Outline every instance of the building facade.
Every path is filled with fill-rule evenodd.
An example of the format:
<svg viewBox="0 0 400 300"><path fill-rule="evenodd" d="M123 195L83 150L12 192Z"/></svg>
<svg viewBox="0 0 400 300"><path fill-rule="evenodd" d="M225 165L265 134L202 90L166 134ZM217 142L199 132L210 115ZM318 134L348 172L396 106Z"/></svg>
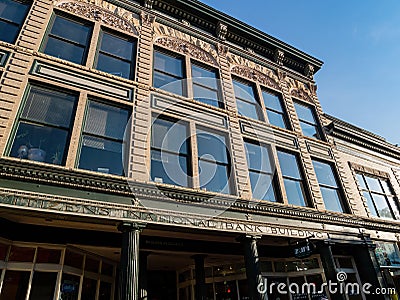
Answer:
<svg viewBox="0 0 400 300"><path fill-rule="evenodd" d="M398 246L400 239L400 150L380 137L324 113L319 103L314 75L322 66L321 61L195 0L107 0L0 0L0 224L0 299L62 300L145 299L215 299L391 299L389 293L400 290L400 262ZM345 286L349 283L368 289L331 290L328 285ZM313 289L295 289L307 285Z"/></svg>

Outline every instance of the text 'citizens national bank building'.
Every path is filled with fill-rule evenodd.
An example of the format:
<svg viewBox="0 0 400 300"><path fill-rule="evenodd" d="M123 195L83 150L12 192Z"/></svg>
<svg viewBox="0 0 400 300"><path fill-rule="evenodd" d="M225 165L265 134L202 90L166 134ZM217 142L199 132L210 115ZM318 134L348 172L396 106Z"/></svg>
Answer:
<svg viewBox="0 0 400 300"><path fill-rule="evenodd" d="M323 66L321 61L269 35L195 0L0 0L0 300L286 300L344 300L395 299L400 291L400 212L400 149L381 137L324 113L319 103L314 75ZM328 288L333 284L371 288L335 292Z"/></svg>

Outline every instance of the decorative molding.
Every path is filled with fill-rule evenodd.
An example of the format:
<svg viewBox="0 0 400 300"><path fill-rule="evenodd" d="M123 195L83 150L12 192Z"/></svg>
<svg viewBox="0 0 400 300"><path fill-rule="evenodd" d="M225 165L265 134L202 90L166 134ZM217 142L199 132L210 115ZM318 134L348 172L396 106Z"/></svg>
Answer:
<svg viewBox="0 0 400 300"><path fill-rule="evenodd" d="M313 98L313 94L309 87L309 85L289 77L287 77L286 80L288 82L289 86L290 95L296 98L312 103L314 103Z"/></svg>
<svg viewBox="0 0 400 300"><path fill-rule="evenodd" d="M178 52L186 55L190 55L193 58L209 64L214 64L212 65L218 66L216 59L212 55L201 48L197 46L180 39L171 37L161 37L155 40L154 44L164 47L175 52Z"/></svg>
<svg viewBox="0 0 400 300"><path fill-rule="evenodd" d="M0 51L0 67L4 67L8 58L9 54L8 52L1 50Z"/></svg>
<svg viewBox="0 0 400 300"><path fill-rule="evenodd" d="M368 167L351 162L349 162L349 164L352 169L357 172L361 172L367 174L383 178L389 179L390 177L389 173L381 171Z"/></svg>
<svg viewBox="0 0 400 300"><path fill-rule="evenodd" d="M285 58L284 52L282 50L278 49L276 49L274 55L274 60L279 66L283 66L284 56Z"/></svg>
<svg viewBox="0 0 400 300"><path fill-rule="evenodd" d="M227 53L228 53L229 49L226 45L218 43L217 48L218 55L225 57L226 57Z"/></svg>
<svg viewBox="0 0 400 300"><path fill-rule="evenodd" d="M216 35L220 40L224 41L226 40L226 36L228 31L228 29L227 25L219 21L217 25L216 31Z"/></svg>
<svg viewBox="0 0 400 300"><path fill-rule="evenodd" d="M131 12L126 11L122 9L116 9L112 11L93 4L80 1L73 1L69 2L61 2L56 4L56 7L65 10L74 14L82 16L91 19L95 21L100 21L102 24L110 26L124 31L137 36L138 34L137 26L136 22L138 22L137 15ZM106 3L105 1L102 2Z"/></svg>
<svg viewBox="0 0 400 300"><path fill-rule="evenodd" d="M150 9L152 9L153 8L154 0L144 0L144 7Z"/></svg>
<svg viewBox="0 0 400 300"><path fill-rule="evenodd" d="M275 89L280 90L280 87L278 82L271 75L273 71L271 71L268 73L262 73L259 71L243 66L235 66L230 69L232 73L260 83L261 84Z"/></svg>
<svg viewBox="0 0 400 300"><path fill-rule="evenodd" d="M151 27L153 26L156 20L156 17L153 15L148 13L142 12L140 15L141 24L142 26Z"/></svg>
<svg viewBox="0 0 400 300"><path fill-rule="evenodd" d="M279 80L285 80L287 76L287 73L286 72L279 69L277 69L277 75Z"/></svg>
<svg viewBox="0 0 400 300"><path fill-rule="evenodd" d="M311 80L313 77L315 72L314 70L314 66L310 64L306 64L304 68L304 74L305 76L310 78Z"/></svg>

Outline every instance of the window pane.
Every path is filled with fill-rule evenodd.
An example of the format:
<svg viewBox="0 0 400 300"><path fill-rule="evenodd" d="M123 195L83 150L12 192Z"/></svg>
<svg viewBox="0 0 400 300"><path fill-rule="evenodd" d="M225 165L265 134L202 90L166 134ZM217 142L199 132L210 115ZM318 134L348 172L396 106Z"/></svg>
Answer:
<svg viewBox="0 0 400 300"><path fill-rule="evenodd" d="M59 264L60 262L61 254L61 250L53 249L38 248L37 252L36 263L46 263Z"/></svg>
<svg viewBox="0 0 400 300"><path fill-rule="evenodd" d="M377 178L373 178L368 176L365 176L366 181L368 186L371 191L375 191L380 193L384 192L381 187L378 179Z"/></svg>
<svg viewBox="0 0 400 300"><path fill-rule="evenodd" d="M243 116L258 120L260 119L257 112L257 104L250 103L237 99L236 101L237 105L238 113Z"/></svg>
<svg viewBox="0 0 400 300"><path fill-rule="evenodd" d="M306 206L305 201L305 194L303 186L301 182L288 179L284 179L284 184L287 196L288 202L290 204L298 206Z"/></svg>
<svg viewBox="0 0 400 300"><path fill-rule="evenodd" d="M99 271L99 261L94 259L92 259L87 256L85 262L85 271L93 272L94 273L98 273Z"/></svg>
<svg viewBox="0 0 400 300"><path fill-rule="evenodd" d="M392 194L390 186L388 180L385 180L381 179L379 180L383 188L384 192L385 193L389 195L391 195Z"/></svg>
<svg viewBox="0 0 400 300"><path fill-rule="evenodd" d="M25 299L29 282L30 272L25 271L23 272L6 270L1 293L0 296L0 300L23 300Z"/></svg>
<svg viewBox="0 0 400 300"><path fill-rule="evenodd" d="M10 0L0 0L0 18L5 19L14 23L21 24L24 20L26 16L27 10L29 9L29 5L24 3L19 2Z"/></svg>
<svg viewBox="0 0 400 300"><path fill-rule="evenodd" d="M189 186L188 179L188 160L186 156L179 155L175 154L171 154L164 151L152 150L151 157L151 178L154 182L170 184L181 186Z"/></svg>
<svg viewBox="0 0 400 300"><path fill-rule="evenodd" d="M32 284L29 300L52 300L54 296L55 289L57 277L57 273L45 272L39 272L35 271L33 275Z"/></svg>
<svg viewBox="0 0 400 300"><path fill-rule="evenodd" d="M79 162L79 168L108 174L120 175L124 174L123 162L123 158L122 153L123 143L85 135L83 137L81 150Z"/></svg>
<svg viewBox="0 0 400 300"><path fill-rule="evenodd" d="M266 200L274 202L276 202L275 191L274 193L273 183L273 179L271 175L264 174L256 172L252 172L250 171L249 173L252 190L253 198L255 199Z"/></svg>
<svg viewBox="0 0 400 300"><path fill-rule="evenodd" d="M6 258L8 251L9 245L0 243L0 260L4 261ZM0 272L1 274L1 270Z"/></svg>
<svg viewBox="0 0 400 300"><path fill-rule="evenodd" d="M42 123L68 128L70 125L77 97L73 95L52 90L32 86L30 90L21 116L23 118Z"/></svg>
<svg viewBox="0 0 400 300"><path fill-rule="evenodd" d="M81 64L83 63L84 57L85 47L76 45L51 37L49 37L44 53L58 58L67 60L74 63Z"/></svg>
<svg viewBox="0 0 400 300"><path fill-rule="evenodd" d="M361 188L363 189L367 189L363 176L360 174L356 174L356 177Z"/></svg>
<svg viewBox="0 0 400 300"><path fill-rule="evenodd" d="M101 71L109 73L113 75L118 76L129 79L131 78L131 63L112 57L102 53L99 53L98 58L97 65L97 69Z"/></svg>
<svg viewBox="0 0 400 300"><path fill-rule="evenodd" d="M399 208L397 202L397 201L394 197L388 196L388 200L390 207L391 207L396 219L400 219L400 215Z"/></svg>
<svg viewBox="0 0 400 300"><path fill-rule="evenodd" d="M333 175L332 167L328 164L317 161L313 161L313 164L319 184L322 184L334 187L337 187L337 183L334 174Z"/></svg>
<svg viewBox="0 0 400 300"><path fill-rule="evenodd" d="M200 130L197 131L198 154L199 158L224 163L228 163L228 151L225 144L225 137L214 133L207 132Z"/></svg>
<svg viewBox="0 0 400 300"><path fill-rule="evenodd" d="M16 39L19 32L19 28L17 25L4 22L5 21L0 20L0 40L6 42L10 43L14 43Z"/></svg>
<svg viewBox="0 0 400 300"><path fill-rule="evenodd" d="M192 76L193 82L199 83L203 85L207 86L211 89L217 90L218 88L217 78L216 71L212 71L192 64Z"/></svg>
<svg viewBox="0 0 400 300"><path fill-rule="evenodd" d="M65 158L64 155L69 133L68 131L39 125L28 124L24 122L20 122L13 144L11 151L10 156L25 159L59 165L63 163Z"/></svg>
<svg viewBox="0 0 400 300"><path fill-rule="evenodd" d="M266 107L280 112L283 112L279 96L276 95L265 91L263 91L262 94L264 102Z"/></svg>
<svg viewBox="0 0 400 300"><path fill-rule="evenodd" d="M252 85L243 83L235 80L233 80L234 89L235 95L236 98L240 98L244 100L246 100L250 102L257 103L255 96L255 93L253 88Z"/></svg>
<svg viewBox="0 0 400 300"><path fill-rule="evenodd" d="M155 71L154 72L153 86L157 88L160 88L166 91L176 94L180 95L184 95L183 90L184 92L184 81L180 78L178 78L168 75Z"/></svg>
<svg viewBox="0 0 400 300"><path fill-rule="evenodd" d="M70 20L60 16L56 16L54 23L52 27L51 34L55 35L82 45L86 46L87 44L91 28L87 25Z"/></svg>
<svg viewBox="0 0 400 300"><path fill-rule="evenodd" d="M199 170L200 184L201 188L210 191L223 193L228 194L230 193L229 174L228 166L224 165L219 165L215 163L207 162L199 159Z"/></svg>
<svg viewBox="0 0 400 300"><path fill-rule="evenodd" d="M375 203L380 217L384 218L388 218L393 219L393 216L388 205L384 196L382 195L373 194L373 199Z"/></svg>
<svg viewBox="0 0 400 300"><path fill-rule="evenodd" d="M363 196L366 198L368 207L372 215L378 217L378 214L376 210L372 199L369 193L370 192L363 192Z"/></svg>
<svg viewBox="0 0 400 300"><path fill-rule="evenodd" d="M286 176L298 179L301 179L301 177L298 166L297 159L295 155L280 151L278 151L278 157L283 177L284 176Z"/></svg>
<svg viewBox="0 0 400 300"><path fill-rule="evenodd" d="M152 126L152 133L151 146L158 149L162 149L177 153L186 154L188 153L187 137L188 138L186 125L182 124L182 123L170 121L162 119L156 119Z"/></svg>
<svg viewBox="0 0 400 300"><path fill-rule="evenodd" d="M316 126L301 122L300 123L302 130L303 134L306 136L314 138L319 139L319 135Z"/></svg>
<svg viewBox="0 0 400 300"><path fill-rule="evenodd" d="M66 250L65 258L64 263L66 265L77 268L79 269L83 267L83 255L82 255L78 253L72 252L68 250Z"/></svg>
<svg viewBox="0 0 400 300"><path fill-rule="evenodd" d="M173 75L182 79L184 77L183 74L183 60L179 57L175 57L156 51L155 50L154 59L154 69L160 71Z"/></svg>
<svg viewBox="0 0 400 300"><path fill-rule="evenodd" d="M132 42L127 40L108 33L103 33L101 45L101 51L109 53L119 57L130 61L132 59L133 49L133 44Z"/></svg>
<svg viewBox="0 0 400 300"><path fill-rule="evenodd" d="M89 107L88 112L87 119L85 123L85 132L101 136L112 138L119 140L123 139L124 132L126 128L129 117L129 113L127 110L120 108L92 101L89 101Z"/></svg>
<svg viewBox="0 0 400 300"><path fill-rule="evenodd" d="M310 107L307 107L298 103L294 103L295 108L299 119L302 120L307 121L313 124L316 124L315 117L314 119L313 113Z"/></svg>
<svg viewBox="0 0 400 300"><path fill-rule="evenodd" d="M114 266L103 261L102 263L101 274L109 276L113 276L113 274Z"/></svg>
<svg viewBox="0 0 400 300"><path fill-rule="evenodd" d="M76 300L78 299L79 288L80 282L80 277L78 276L63 273L61 283L60 289L61 293L61 299Z"/></svg>
<svg viewBox="0 0 400 300"><path fill-rule="evenodd" d="M283 115L280 114L269 110L267 110L267 114L268 118L270 124L281 128L287 128L286 124L284 120Z"/></svg>
<svg viewBox="0 0 400 300"><path fill-rule="evenodd" d="M101 281L100 285L99 294L99 300L107 300L111 299L112 285L109 283Z"/></svg>
<svg viewBox="0 0 400 300"><path fill-rule="evenodd" d="M211 90L207 88L194 84L193 85L193 89L194 99L201 102L218 107L219 107L218 96L218 92L214 90Z"/></svg>
<svg viewBox="0 0 400 300"><path fill-rule="evenodd" d="M23 262L33 262L35 252L35 248L25 247L11 246L11 249L8 261Z"/></svg>
<svg viewBox="0 0 400 300"><path fill-rule="evenodd" d="M272 173L272 170L270 156L269 152L267 148L263 146L257 145L251 143L245 142L245 147L249 169L263 171L263 172Z"/></svg>
<svg viewBox="0 0 400 300"><path fill-rule="evenodd" d="M343 212L342 204L341 203L339 193L338 195L338 191L339 190L322 187L320 187L322 195L325 205L325 207L327 210L339 212Z"/></svg>

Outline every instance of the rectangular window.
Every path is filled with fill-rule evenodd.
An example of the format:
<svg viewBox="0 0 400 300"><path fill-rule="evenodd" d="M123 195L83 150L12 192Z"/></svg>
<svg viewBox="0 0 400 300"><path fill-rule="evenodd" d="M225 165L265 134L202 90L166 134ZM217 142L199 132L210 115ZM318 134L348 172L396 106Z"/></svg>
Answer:
<svg viewBox="0 0 400 300"><path fill-rule="evenodd" d="M294 105L299 119L303 134L306 136L318 139L321 139L321 135L320 135L315 114L312 108L295 102Z"/></svg>
<svg viewBox="0 0 400 300"><path fill-rule="evenodd" d="M212 132L209 132L201 129L197 129L198 157L199 169L200 187L204 190L229 194L232 192L230 182L231 168L229 152L226 145L226 139L223 135Z"/></svg>
<svg viewBox="0 0 400 300"><path fill-rule="evenodd" d="M118 76L129 79L133 79L133 70L135 58L136 43L132 39L119 36L115 34L108 32L102 31L100 37L101 40L97 58L97 63L96 68L101 71L106 72Z"/></svg>
<svg viewBox="0 0 400 300"><path fill-rule="evenodd" d="M184 61L182 57L178 55L154 50L154 63L153 82L153 86L178 95L186 96L186 91L184 77L185 79Z"/></svg>
<svg viewBox="0 0 400 300"><path fill-rule="evenodd" d="M79 163L78 168L110 174L119 175L124 175L124 165L125 159L123 155L124 141L123 143L124 134L130 115L128 110L90 100L88 103L88 110L83 130Z"/></svg>
<svg viewBox="0 0 400 300"><path fill-rule="evenodd" d="M209 68L192 63L192 72L193 92L193 96L195 100L217 107L223 108L223 104L220 100L219 81L217 75L217 71Z"/></svg>
<svg viewBox="0 0 400 300"><path fill-rule="evenodd" d="M61 15L56 15L53 22L45 44L44 53L52 56L70 61L75 63L84 65L92 31L92 26L82 21L71 20Z"/></svg>
<svg viewBox="0 0 400 300"><path fill-rule="evenodd" d="M250 83L246 83L233 79L233 83L238 113L243 116L258 120L262 120L260 106L256 98L254 87Z"/></svg>
<svg viewBox="0 0 400 300"><path fill-rule="evenodd" d="M77 96L69 93L37 86L31 86L30 88L19 119L16 132L10 152L10 156L19 158L60 165L65 163L66 154L69 141L72 122L76 107L77 100Z"/></svg>
<svg viewBox="0 0 400 300"><path fill-rule="evenodd" d="M368 207L372 215L377 217L391 219L400 219L400 215L399 210L398 201L392 191L393 190L390 183L388 179L375 177L359 173L356 175L360 187L361 187L363 195L367 202Z"/></svg>
<svg viewBox="0 0 400 300"><path fill-rule="evenodd" d="M342 198L336 177L334 173L331 165L314 160L313 163L314 168L320 188L325 205L325 207L327 210L339 212L344 212L344 208Z"/></svg>
<svg viewBox="0 0 400 300"><path fill-rule="evenodd" d="M283 109L282 104L282 100L280 96L276 93L269 91L263 90L262 95L266 109L267 114L269 122L272 125L283 128L287 128L287 122L286 115Z"/></svg>
<svg viewBox="0 0 400 300"><path fill-rule="evenodd" d="M30 5L28 2L22 1L4 0L0 0L0 40L6 42L11 43L15 42L25 19L27 15Z"/></svg>
<svg viewBox="0 0 400 300"><path fill-rule="evenodd" d="M189 172L190 170L190 159L189 150L190 148L188 138L188 127L185 123L159 118L154 120L152 127L151 144L151 178L154 182L170 184L187 187L191 185Z"/></svg>
<svg viewBox="0 0 400 300"><path fill-rule="evenodd" d="M298 206L307 206L306 198L305 185L301 170L299 165L298 158L293 154L281 151L278 151L278 157L281 170L282 174L288 202L290 204Z"/></svg>
<svg viewBox="0 0 400 300"><path fill-rule="evenodd" d="M258 199L271 201L276 203L276 198L274 186L274 169L271 163L271 158L269 149L265 146L255 144L249 142L245 142L245 147L249 172L250 181L252 189L253 198Z"/></svg>

